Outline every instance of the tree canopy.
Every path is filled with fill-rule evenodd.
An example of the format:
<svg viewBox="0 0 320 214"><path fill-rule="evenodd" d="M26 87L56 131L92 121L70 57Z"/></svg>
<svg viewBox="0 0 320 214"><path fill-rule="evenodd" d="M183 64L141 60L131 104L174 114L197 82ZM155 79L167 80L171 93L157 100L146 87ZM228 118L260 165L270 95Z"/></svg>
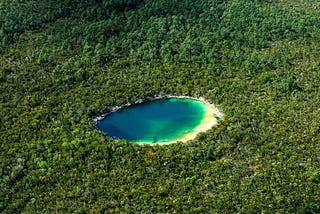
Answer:
<svg viewBox="0 0 320 214"><path fill-rule="evenodd" d="M73 1L1 0L0 6L0 209L2 213L88 212L125 213L129 212L154 213L192 212L205 213L255 213L260 212L275 213L318 213L320 209L320 145L319 129L320 93L319 47L320 37L320 3L316 1L218 0L168 0L109 0ZM166 146L136 145L124 140L116 141L97 130L91 117L101 114L111 107L149 96L161 94L200 96L213 103L225 114L224 120L210 130L187 143L179 143Z"/></svg>

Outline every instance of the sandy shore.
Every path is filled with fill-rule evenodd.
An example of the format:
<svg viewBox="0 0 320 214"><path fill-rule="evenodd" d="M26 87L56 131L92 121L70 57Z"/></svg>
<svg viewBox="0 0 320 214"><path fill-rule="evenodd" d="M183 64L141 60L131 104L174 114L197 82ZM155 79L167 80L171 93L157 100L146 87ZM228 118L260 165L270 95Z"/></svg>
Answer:
<svg viewBox="0 0 320 214"><path fill-rule="evenodd" d="M216 117L220 118L221 119L223 118L223 114L213 105L204 100L204 99L193 98L191 99L197 100L201 102L205 105L205 110L206 112L204 117L202 121L199 126L196 127L193 131L188 133L184 135L180 138L176 140L172 141L155 143L147 142L138 142L138 144L161 145L166 145L179 142L186 142L195 139L196 137L199 133L207 131L212 128L212 126L216 125L218 123L218 119ZM187 98L186 97L183 97L183 98ZM187 97L188 98L190 98L191 97Z"/></svg>

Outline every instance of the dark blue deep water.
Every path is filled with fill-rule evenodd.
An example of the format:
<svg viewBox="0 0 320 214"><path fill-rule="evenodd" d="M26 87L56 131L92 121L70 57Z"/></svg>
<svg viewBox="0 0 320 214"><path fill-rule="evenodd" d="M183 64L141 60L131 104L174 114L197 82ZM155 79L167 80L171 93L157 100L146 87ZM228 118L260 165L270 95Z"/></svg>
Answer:
<svg viewBox="0 0 320 214"><path fill-rule="evenodd" d="M139 143L156 143L177 141L181 137L194 130L197 126L201 124L206 112L206 107L202 102L191 99L172 98L166 99L156 100L133 106L128 107L112 113L108 115L102 120L97 123L98 129L104 132L109 136L118 139L124 139Z"/></svg>

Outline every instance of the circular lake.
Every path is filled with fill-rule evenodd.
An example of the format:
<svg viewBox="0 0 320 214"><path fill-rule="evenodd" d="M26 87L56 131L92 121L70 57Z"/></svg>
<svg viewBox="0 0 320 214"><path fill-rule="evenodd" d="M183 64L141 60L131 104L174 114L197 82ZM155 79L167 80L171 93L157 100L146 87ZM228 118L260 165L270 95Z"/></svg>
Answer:
<svg viewBox="0 0 320 214"><path fill-rule="evenodd" d="M184 142L192 139L196 137L197 133L205 131L213 126L220 118L211 106L203 102L194 99L180 98L165 98L127 107L111 113L106 116L103 120L97 121L97 128L105 133L109 136L116 139L125 139L132 142L153 144L151 143L165 144L180 141Z"/></svg>

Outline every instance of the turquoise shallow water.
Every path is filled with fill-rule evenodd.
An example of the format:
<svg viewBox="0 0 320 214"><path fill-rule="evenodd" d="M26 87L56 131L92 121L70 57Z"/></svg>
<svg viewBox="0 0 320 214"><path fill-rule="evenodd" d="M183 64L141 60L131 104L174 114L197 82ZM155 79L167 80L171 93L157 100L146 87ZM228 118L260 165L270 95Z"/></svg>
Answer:
<svg viewBox="0 0 320 214"><path fill-rule="evenodd" d="M129 141L134 141L140 143L156 143L176 141L186 134L194 130L199 125L200 125L205 116L206 108L202 102L190 99L171 98L167 99L156 100L122 109L112 113L107 116L102 120L97 122L98 129L104 132L111 137L119 139L125 139Z"/></svg>

